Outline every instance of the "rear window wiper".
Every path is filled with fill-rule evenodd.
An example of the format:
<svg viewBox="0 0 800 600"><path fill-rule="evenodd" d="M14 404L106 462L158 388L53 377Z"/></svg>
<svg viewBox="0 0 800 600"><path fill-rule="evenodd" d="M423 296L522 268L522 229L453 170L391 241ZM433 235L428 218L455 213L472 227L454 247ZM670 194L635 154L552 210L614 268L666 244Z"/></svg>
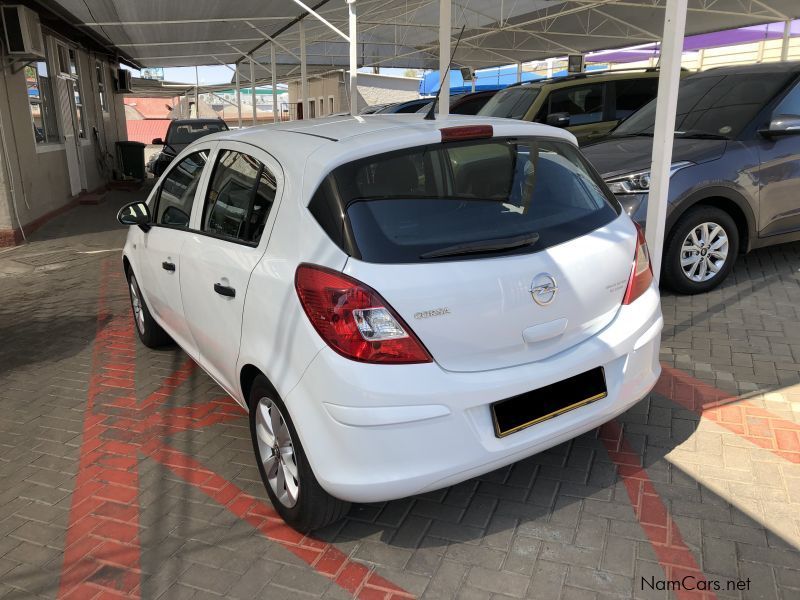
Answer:
<svg viewBox="0 0 800 600"><path fill-rule="evenodd" d="M443 257L474 254L513 249L527 246L531 246L537 243L539 239L539 233L533 233L513 237L492 239L458 244L427 252L421 255L419 259L427 259Z"/></svg>
<svg viewBox="0 0 800 600"><path fill-rule="evenodd" d="M689 130L685 131L675 131L675 137L686 139L698 139L721 140L729 140L730 138L724 135L715 133L698 130Z"/></svg>

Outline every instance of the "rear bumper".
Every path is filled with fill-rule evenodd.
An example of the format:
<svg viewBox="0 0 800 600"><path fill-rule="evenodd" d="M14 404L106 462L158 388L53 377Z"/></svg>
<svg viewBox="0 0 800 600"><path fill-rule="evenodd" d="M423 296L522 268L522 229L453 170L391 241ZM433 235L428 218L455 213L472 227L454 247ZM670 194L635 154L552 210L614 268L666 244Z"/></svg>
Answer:
<svg viewBox="0 0 800 600"><path fill-rule="evenodd" d="M584 433L615 417L643 398L655 384L660 372L658 357L662 320L658 290L654 286L630 306L623 306L613 322L589 340L545 360L516 367L469 373L445 371L436 364L387 366L355 363L326 348L315 357L300 381L285 400L317 479L328 492L341 499L358 502L383 501L441 488L510 464ZM494 436L489 404L563 379L602 365L606 374L608 397L500 439Z"/></svg>

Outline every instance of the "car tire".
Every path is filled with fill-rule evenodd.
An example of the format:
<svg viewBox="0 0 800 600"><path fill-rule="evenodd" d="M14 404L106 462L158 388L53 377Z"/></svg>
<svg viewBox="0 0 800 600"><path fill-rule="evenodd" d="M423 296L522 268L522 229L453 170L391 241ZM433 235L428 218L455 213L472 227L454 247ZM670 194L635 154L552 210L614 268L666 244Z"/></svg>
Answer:
<svg viewBox="0 0 800 600"><path fill-rule="evenodd" d="M174 343L172 339L154 319L151 314L142 295L135 276L131 271L128 276L128 284L134 327L141 342L148 348L157 348Z"/></svg>
<svg viewBox="0 0 800 600"><path fill-rule="evenodd" d="M265 377L259 374L252 384L248 400L250 430L258 469L265 488L274 508L287 524L299 532L308 533L337 521L347 513L350 504L330 495L319 484L310 466L296 430L285 406ZM281 447L277 454L274 448ZM276 454L281 457L275 460Z"/></svg>
<svg viewBox="0 0 800 600"><path fill-rule="evenodd" d="M662 276L665 286L677 293L686 294L695 294L708 292L716 287L728 276L734 265L739 252L739 233L736 223L729 213L719 208L711 206L698 206L688 210L678 221L670 231L665 248Z"/></svg>

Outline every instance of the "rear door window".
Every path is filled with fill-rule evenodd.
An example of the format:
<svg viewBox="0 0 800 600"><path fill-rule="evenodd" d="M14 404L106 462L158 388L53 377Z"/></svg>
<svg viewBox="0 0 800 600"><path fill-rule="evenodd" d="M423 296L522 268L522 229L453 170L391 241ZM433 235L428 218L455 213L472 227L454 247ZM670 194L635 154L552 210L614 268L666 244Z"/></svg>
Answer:
<svg viewBox="0 0 800 600"><path fill-rule="evenodd" d="M334 190L324 184L319 192L341 199L358 255L367 262L400 263L476 258L481 256L538 251L588 233L616 219L618 209L599 180L592 175L576 149L566 142L535 139L522 139L444 144L411 149L365 159L339 167L332 174ZM445 254L441 250L461 245L483 245L487 242L513 245L535 237L537 242L506 249ZM314 215L321 214L318 196L310 207ZM332 239L340 234L333 230Z"/></svg>
<svg viewBox="0 0 800 600"><path fill-rule="evenodd" d="M560 113L568 113L570 117L570 126L598 123L604 120L604 96L605 84L599 83L558 89L551 92L548 98L546 113L540 116L543 122L547 114Z"/></svg>
<svg viewBox="0 0 800 600"><path fill-rule="evenodd" d="M258 244L275 197L276 184L274 174L258 160L246 154L229 150L222 150L219 154L207 195L201 231L220 237L254 245Z"/></svg>
<svg viewBox="0 0 800 600"><path fill-rule="evenodd" d="M656 97L658 86L658 77L636 78L635 79L619 80L614 83L615 87L615 120L621 120L626 118Z"/></svg>

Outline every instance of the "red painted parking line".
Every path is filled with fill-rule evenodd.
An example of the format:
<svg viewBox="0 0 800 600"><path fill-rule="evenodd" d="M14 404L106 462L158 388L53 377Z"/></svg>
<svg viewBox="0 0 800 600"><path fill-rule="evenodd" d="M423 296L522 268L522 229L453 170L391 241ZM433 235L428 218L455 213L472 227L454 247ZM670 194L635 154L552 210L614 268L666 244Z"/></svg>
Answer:
<svg viewBox="0 0 800 600"><path fill-rule="evenodd" d="M653 391L668 398L687 409L726 428L752 443L796 464L800 464L800 425L778 417L748 400L744 400L726 393L679 370L663 365L662 375Z"/></svg>
<svg viewBox="0 0 800 600"><path fill-rule="evenodd" d="M188 360L163 381L158 390L139 403L135 395L135 361L136 345L132 321L127 314L112 318L107 296L112 287L121 287L123 279L115 262L104 261L101 268L98 307L98 331L95 341L76 486L73 493L58 597L63 599L98 600L105 597L139 598L141 589L138 487L138 463L140 454L155 459L257 529L268 539L277 543L304 560L315 570L358 598L367 599L412 598L411 594L378 575L365 565L352 561L334 546L298 533L285 524L270 505L248 495L236 486L187 455L163 443L162 437L189 429L198 429L233 420L241 420L246 413L228 397L188 406L163 407L174 391L189 379L196 366Z"/></svg>
<svg viewBox="0 0 800 600"><path fill-rule="evenodd" d="M668 511L643 466L641 458L629 445L618 422L614 420L603 425L600 429L600 436L610 457L617 467L619 476L622 480L639 523L648 538L668 581L681 580L687 576L694 587L698 587L698 583L707 581L696 562L692 553L683 541L679 528L669 515ZM694 589L675 590L676 597L680 599L701 599L710 600L717 597L714 593Z"/></svg>
<svg viewBox="0 0 800 600"><path fill-rule="evenodd" d="M107 437L106 417L100 405L110 393L126 402L135 401L133 378L129 376L135 355L131 318L112 317L108 305L108 288L122 284L119 274L111 271L112 263L105 260L102 264L99 289L97 333L94 345L77 478L71 504L58 597L88 600L101 595L104 591L117 592L131 598L138 598L140 587L140 553L138 533L138 462L135 446Z"/></svg>
<svg viewBox="0 0 800 600"><path fill-rule="evenodd" d="M276 542L307 563L319 573L335 581L338 585L358 598L410 598L412 595L371 571L365 566L351 560L334 546L303 535L288 527L270 505L251 496L229 481L203 466L200 462L160 441L154 439L142 450L150 457L169 468L177 475L196 487L240 518L248 522L268 539Z"/></svg>

